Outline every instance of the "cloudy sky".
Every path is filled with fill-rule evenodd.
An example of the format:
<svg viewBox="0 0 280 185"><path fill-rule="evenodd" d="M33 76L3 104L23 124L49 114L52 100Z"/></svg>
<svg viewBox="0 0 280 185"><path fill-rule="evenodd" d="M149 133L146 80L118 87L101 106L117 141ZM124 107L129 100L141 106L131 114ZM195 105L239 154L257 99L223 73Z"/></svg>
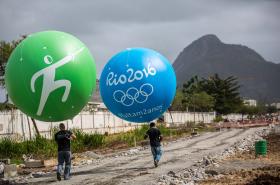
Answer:
<svg viewBox="0 0 280 185"><path fill-rule="evenodd" d="M0 39L8 41L18 39L20 35L46 30L57 30L67 32L73 34L85 43L90 49L96 61L98 73L98 75L106 63L113 55L122 50L129 47L145 47L154 49L165 55L172 63L180 51L193 41L206 34L216 34L224 43L233 43L246 45L252 48L261 54L266 60L280 63L280 19L280 1L276 0L182 0L79 0L0 0Z"/></svg>

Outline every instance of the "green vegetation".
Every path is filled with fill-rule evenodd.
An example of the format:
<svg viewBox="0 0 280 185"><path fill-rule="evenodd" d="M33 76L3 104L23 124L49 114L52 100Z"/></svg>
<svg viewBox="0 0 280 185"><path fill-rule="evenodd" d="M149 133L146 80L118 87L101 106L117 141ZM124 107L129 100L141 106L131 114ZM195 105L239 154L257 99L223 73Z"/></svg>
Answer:
<svg viewBox="0 0 280 185"><path fill-rule="evenodd" d="M186 105L182 103L184 99L184 95L182 91L179 89L177 89L176 92L176 94L172 103L172 107L171 105L170 110L179 111L183 111L187 108L185 107Z"/></svg>
<svg viewBox="0 0 280 185"><path fill-rule="evenodd" d="M14 48L25 38L26 38L26 36L22 36L19 40L17 40L10 42L0 41L0 71L1 77L4 73L6 64L8 61L8 59Z"/></svg>
<svg viewBox="0 0 280 185"><path fill-rule="evenodd" d="M110 135L106 136L102 134L92 133L91 134L82 132L81 130L75 129L71 131L77 136L76 140L73 140L71 146L72 152L76 153L95 149L112 148L120 145L126 147L134 146L135 143L140 144L144 141L144 136L149 127L148 125L142 125L142 126L134 130L128 132ZM32 140L28 141L19 141L7 137L0 139L0 158L11 158L15 163L19 163L21 159L23 154L29 155L32 154L34 158L41 159L45 159L57 156L57 147L56 143L52 137L52 139L48 139L38 136ZM163 125L159 125L158 127L161 131L162 135L166 138L170 136L175 137L179 137L185 134L190 134L191 131L195 126L193 123L188 123L179 128L168 128ZM201 131L207 131L209 130L204 124L195 125ZM58 130L56 129L51 133L54 133Z"/></svg>
<svg viewBox="0 0 280 185"><path fill-rule="evenodd" d="M9 111L17 109L15 105L8 103L0 103L0 111Z"/></svg>
<svg viewBox="0 0 280 185"><path fill-rule="evenodd" d="M216 74L206 79L195 76L185 83L181 92L177 94L175 99L177 102L176 106L173 105L173 109L180 107L179 103L181 99L181 107L187 107L183 110L189 109L187 110L204 112L207 111L215 111L219 114L226 114L230 113L237 112L238 108L243 104L238 91L240 87L236 78L232 76L228 77L224 79L220 78L218 74ZM182 91L183 97L181 94Z"/></svg>
<svg viewBox="0 0 280 185"><path fill-rule="evenodd" d="M89 150L100 148L113 146L117 144L121 144L127 146L133 146L135 142L143 141L145 133L148 129L148 125L144 125L132 131L118 134L106 136L102 134L96 134L98 133L91 134L83 132L77 129L72 130L78 138L72 141L71 147L74 153ZM8 137L0 139L0 158L5 158L20 159L23 154L31 154L39 158L45 158L52 157L56 156L57 152L57 147L56 143L52 137L52 139L48 139L38 136L33 139L29 141L18 141L14 139ZM169 136L170 134L177 135L176 131L163 126L158 126L164 136ZM55 133L55 130L52 132Z"/></svg>
<svg viewBox="0 0 280 185"><path fill-rule="evenodd" d="M224 120L221 115L218 115L218 117L217 115L213 121L216 122L216 123Z"/></svg>
<svg viewBox="0 0 280 185"><path fill-rule="evenodd" d="M191 79L184 84L182 89L177 89L175 98L171 107L171 110L183 111L187 110L196 112L216 111L218 116L215 121L217 122L223 120L219 115L233 113L238 113L251 116L256 115L261 115L275 113L277 112L277 108L274 106L265 106L264 104L260 104L256 107L244 105L239 93L240 86L236 77L231 76L223 79L216 74L206 79L204 78L200 78L197 76L192 77Z"/></svg>
<svg viewBox="0 0 280 185"><path fill-rule="evenodd" d="M33 139L28 141L24 141L20 142L14 139L8 138L8 137L1 139L0 140L0 158L6 158L19 159L21 158L23 154L32 154L32 155L37 157L38 158L46 158L56 156L57 152L57 146L54 140L55 139L48 139L38 136ZM79 130L74 130L75 135L76 133L77 139L72 142L72 151L75 152L86 151L84 150L93 149L102 146L105 142L105 136L100 134L90 134L84 133Z"/></svg>

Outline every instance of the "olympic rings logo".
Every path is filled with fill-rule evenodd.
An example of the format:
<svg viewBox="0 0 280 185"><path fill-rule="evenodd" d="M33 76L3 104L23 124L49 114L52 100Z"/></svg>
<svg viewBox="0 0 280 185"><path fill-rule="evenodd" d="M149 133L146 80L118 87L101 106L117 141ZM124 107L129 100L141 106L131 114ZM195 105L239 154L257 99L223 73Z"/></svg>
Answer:
<svg viewBox="0 0 280 185"><path fill-rule="evenodd" d="M131 106L135 103L134 102L140 103L138 104L145 103L148 99L148 97L152 94L154 90L152 85L148 83L146 83L142 85L139 90L137 88L133 87L130 88L125 92L121 90L116 90L113 94L114 100L119 103L120 103L125 106Z"/></svg>

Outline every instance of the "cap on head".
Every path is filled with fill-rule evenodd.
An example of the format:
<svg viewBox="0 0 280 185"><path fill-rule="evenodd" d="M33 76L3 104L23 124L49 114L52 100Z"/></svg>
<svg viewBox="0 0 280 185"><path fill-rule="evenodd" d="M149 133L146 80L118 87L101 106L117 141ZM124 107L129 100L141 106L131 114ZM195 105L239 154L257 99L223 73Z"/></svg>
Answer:
<svg viewBox="0 0 280 185"><path fill-rule="evenodd" d="M151 122L150 125L150 127L155 127L155 122Z"/></svg>
<svg viewBox="0 0 280 185"><path fill-rule="evenodd" d="M65 126L64 123L60 123L59 126L60 130L65 130Z"/></svg>

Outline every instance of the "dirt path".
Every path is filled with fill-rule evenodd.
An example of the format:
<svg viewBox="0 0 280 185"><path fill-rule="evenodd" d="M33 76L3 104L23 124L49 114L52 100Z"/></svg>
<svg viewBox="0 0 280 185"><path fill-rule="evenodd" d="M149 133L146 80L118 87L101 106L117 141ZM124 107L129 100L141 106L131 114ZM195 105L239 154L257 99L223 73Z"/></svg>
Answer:
<svg viewBox="0 0 280 185"><path fill-rule="evenodd" d="M172 170L176 172L189 167L206 155L220 152L237 141L263 128L253 128L244 130L245 129L228 130L217 132L206 133L200 136L189 139L183 138L175 142L170 143L163 147L164 152L159 168L154 168L152 158L149 149L141 151L132 156L127 156L113 157L102 159L101 163L97 165L90 165L74 169L72 172L72 176L71 180L67 181L67 185L78 185L91 184L102 185L125 184L141 185L148 184L155 184L158 178ZM65 180L57 183L54 172L50 177L44 177L32 179L30 180L30 184L44 184L53 185L66 184Z"/></svg>

